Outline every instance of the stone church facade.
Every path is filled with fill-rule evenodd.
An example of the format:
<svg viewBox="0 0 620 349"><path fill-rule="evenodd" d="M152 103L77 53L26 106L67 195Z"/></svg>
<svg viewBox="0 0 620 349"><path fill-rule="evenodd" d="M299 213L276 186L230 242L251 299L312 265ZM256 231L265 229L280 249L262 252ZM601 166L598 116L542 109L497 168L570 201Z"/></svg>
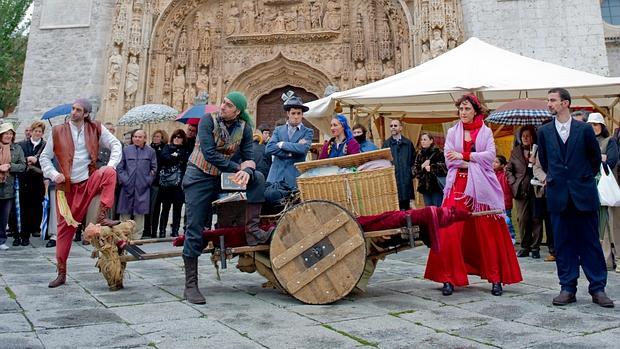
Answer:
<svg viewBox="0 0 620 349"><path fill-rule="evenodd" d="M97 119L114 122L133 106L149 103L164 103L180 111L190 106L197 95L207 92L211 103L218 103L229 90L241 90L248 96L250 113L271 123L273 119L259 112L266 103L281 103L273 96L290 87L307 98L320 98L328 89L347 89L381 79L412 67L435 57L474 36L525 55L562 64L604 75L609 73L603 26L597 0L580 1L486 0L120 0L36 0L18 114L21 120L33 120L50 107L70 101L79 96L90 98L98 109ZM599 18L579 26L570 25L569 19L575 14L595 16ZM564 8L563 18L544 16L555 12L540 3L556 3ZM563 34L558 42L551 26L558 26ZM590 54L585 59L582 53L587 49Z"/></svg>

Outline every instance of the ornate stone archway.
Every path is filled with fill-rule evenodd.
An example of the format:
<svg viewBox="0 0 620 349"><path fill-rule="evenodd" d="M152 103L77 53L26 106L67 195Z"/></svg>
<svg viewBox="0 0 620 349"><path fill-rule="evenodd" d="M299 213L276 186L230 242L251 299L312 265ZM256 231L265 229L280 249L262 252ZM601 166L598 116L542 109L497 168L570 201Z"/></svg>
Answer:
<svg viewBox="0 0 620 349"><path fill-rule="evenodd" d="M229 90L235 90L244 91L248 99L248 108L253 116L255 115L258 101L261 97L275 89L289 85L300 87L317 96L322 96L327 86L335 84L324 73L313 68L302 62L289 60L279 53L275 58L267 62L258 64L251 68L238 74L234 80L229 85Z"/></svg>

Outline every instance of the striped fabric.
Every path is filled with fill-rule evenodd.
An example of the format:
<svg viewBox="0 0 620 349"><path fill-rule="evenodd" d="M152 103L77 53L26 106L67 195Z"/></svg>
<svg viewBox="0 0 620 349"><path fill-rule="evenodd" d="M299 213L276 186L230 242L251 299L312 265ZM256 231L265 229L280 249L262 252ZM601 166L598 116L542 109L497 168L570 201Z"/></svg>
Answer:
<svg viewBox="0 0 620 349"><path fill-rule="evenodd" d="M235 153L239 147L243 136L243 132L245 128L245 123L243 120L239 120L240 126L236 127L231 135L229 135L225 127L219 122L216 114L212 114L214 126L213 131L213 135L216 146L216 151L222 154L225 159L229 160ZM200 148L200 142L197 136L194 149L188 161L193 164L207 174L214 176L218 176L220 174L220 170L205 159Z"/></svg>

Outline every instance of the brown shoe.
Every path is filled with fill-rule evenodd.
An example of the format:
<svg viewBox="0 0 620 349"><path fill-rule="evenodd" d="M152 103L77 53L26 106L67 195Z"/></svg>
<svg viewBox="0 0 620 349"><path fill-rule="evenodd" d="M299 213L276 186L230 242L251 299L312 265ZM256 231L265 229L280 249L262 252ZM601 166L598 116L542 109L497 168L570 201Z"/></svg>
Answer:
<svg viewBox="0 0 620 349"><path fill-rule="evenodd" d="M575 294L567 291L561 291L559 295L554 298L553 299L553 305L560 306L568 305L568 304L576 302L576 299Z"/></svg>
<svg viewBox="0 0 620 349"><path fill-rule="evenodd" d="M57 265L58 275L55 280L51 281L48 285L49 288L55 288L64 284L65 284L66 280L66 263L60 262L59 261Z"/></svg>
<svg viewBox="0 0 620 349"><path fill-rule="evenodd" d="M101 225L102 226L107 226L111 227L120 224L121 222L117 220L113 220L108 218L108 214L110 210L110 208L108 208L100 204L96 223Z"/></svg>
<svg viewBox="0 0 620 349"><path fill-rule="evenodd" d="M609 308L613 308L614 306L614 302L606 295L604 291L600 291L592 295L592 299L593 303L600 305L602 307Z"/></svg>
<svg viewBox="0 0 620 349"><path fill-rule="evenodd" d="M547 262L554 262L556 261L556 257L553 255L547 255L549 256L545 257L544 261Z"/></svg>

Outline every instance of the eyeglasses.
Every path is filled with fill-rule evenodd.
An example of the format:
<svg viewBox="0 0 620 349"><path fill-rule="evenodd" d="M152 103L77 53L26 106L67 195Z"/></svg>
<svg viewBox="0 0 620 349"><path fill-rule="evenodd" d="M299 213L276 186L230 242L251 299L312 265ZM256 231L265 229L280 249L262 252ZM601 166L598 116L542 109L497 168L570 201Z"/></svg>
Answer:
<svg viewBox="0 0 620 349"><path fill-rule="evenodd" d="M390 125L390 128L396 128L400 125Z"/></svg>

